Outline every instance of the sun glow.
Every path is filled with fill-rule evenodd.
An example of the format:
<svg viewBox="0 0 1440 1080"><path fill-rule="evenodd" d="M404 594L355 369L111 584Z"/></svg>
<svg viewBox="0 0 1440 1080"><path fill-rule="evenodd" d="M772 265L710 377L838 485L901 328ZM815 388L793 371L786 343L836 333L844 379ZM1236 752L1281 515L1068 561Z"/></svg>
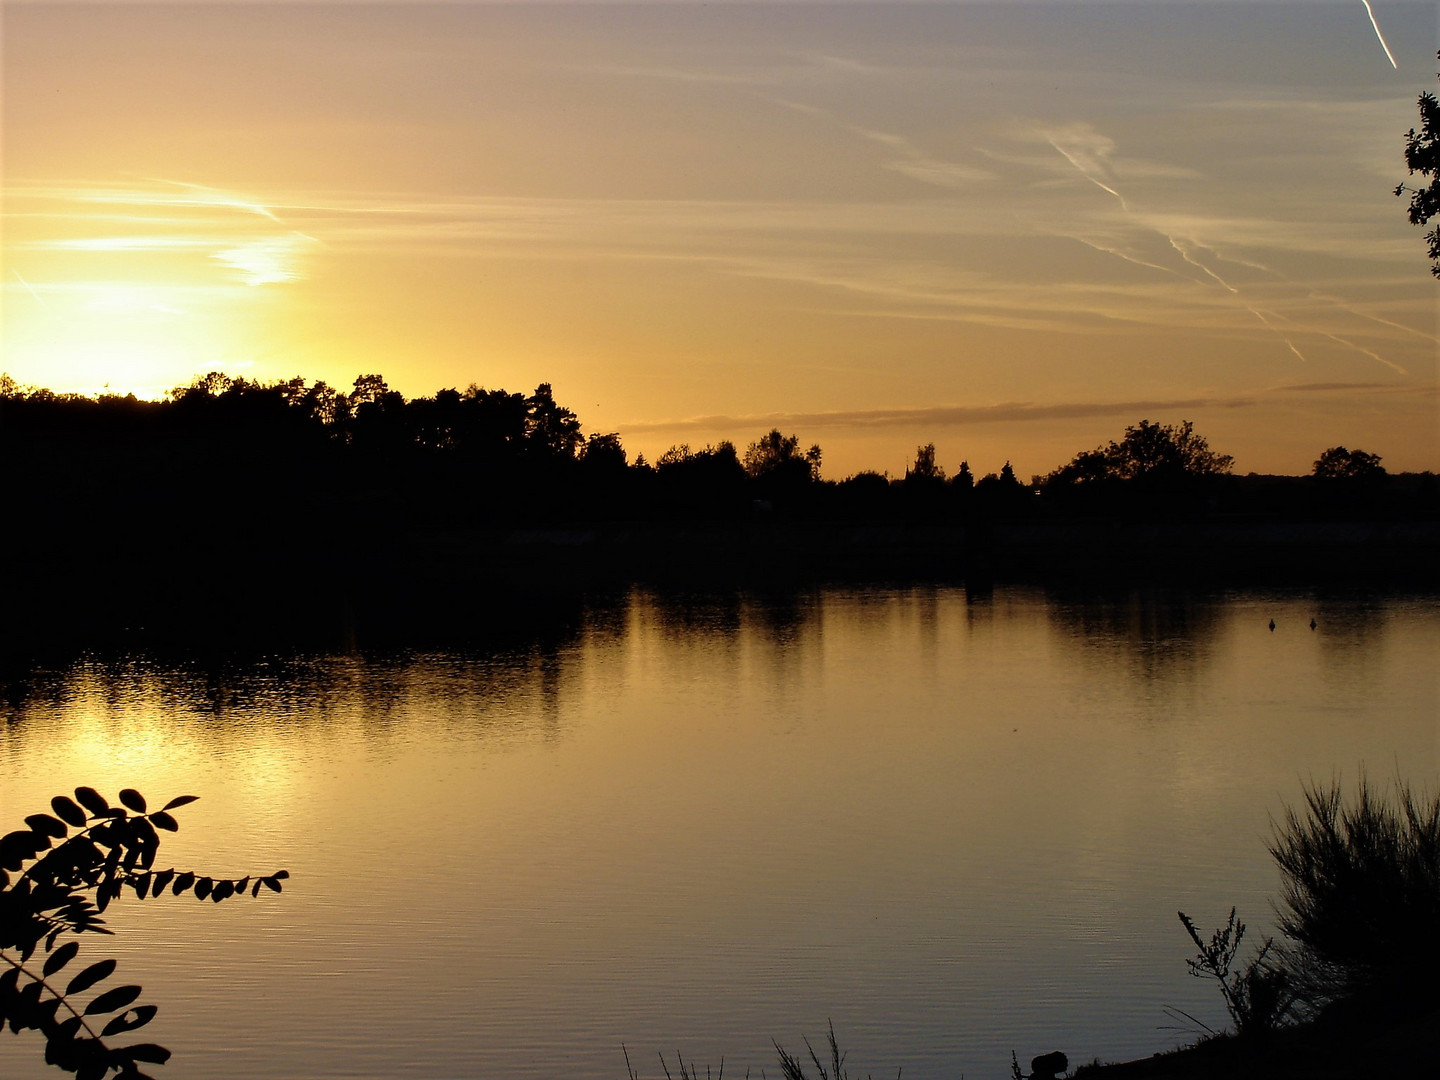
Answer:
<svg viewBox="0 0 1440 1080"><path fill-rule="evenodd" d="M935 440L947 469L1045 471L1114 433L1113 419L1193 419L1234 452L1242 470L1305 471L1325 443L1366 446L1394 469L1433 468L1437 459L1435 305L1423 244L1393 196L1418 90L1430 82L1433 27L1413 5L1366 11L1376 42L1349 5L1245 5L1243 18L1203 5L1090 3L1032 5L819 5L799 19L784 5L576 5L559 18L550 5L6 5L1 368L22 384L67 391L131 388L153 395L214 369L265 381L301 377L343 387L370 371L410 398L471 383L522 391L548 381L592 431L619 431L630 452L656 456L673 441L748 441L775 424L824 444L826 476L905 467L917 446ZM1015 404L1072 411L1073 428L994 415Z"/></svg>
<svg viewBox="0 0 1440 1080"><path fill-rule="evenodd" d="M6 366L24 382L35 381L55 390L157 397L201 371L220 368L236 374L253 365L285 304L282 287L306 278L305 256L321 246L311 236L281 228L273 212L251 201L191 185L144 183L131 189L17 188L6 195L24 211L9 216L4 332Z"/></svg>

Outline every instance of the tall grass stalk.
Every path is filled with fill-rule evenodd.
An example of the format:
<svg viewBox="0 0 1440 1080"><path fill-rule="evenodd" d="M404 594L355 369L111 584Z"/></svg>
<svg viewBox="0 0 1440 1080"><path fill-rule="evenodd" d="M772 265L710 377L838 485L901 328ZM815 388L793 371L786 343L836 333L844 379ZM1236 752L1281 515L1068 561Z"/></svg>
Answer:
<svg viewBox="0 0 1440 1080"><path fill-rule="evenodd" d="M1246 930L1245 924L1237 920L1236 908L1231 908L1227 925L1216 930L1207 942L1190 918L1180 911L1179 918L1198 950L1197 956L1186 962L1192 976L1215 979L1238 1036L1251 1037L1269 1032L1286 1020L1293 1004L1290 974L1272 960L1275 943L1267 937L1250 960L1237 968L1236 961ZM1179 1015L1200 1023L1181 1010L1173 1010Z"/></svg>

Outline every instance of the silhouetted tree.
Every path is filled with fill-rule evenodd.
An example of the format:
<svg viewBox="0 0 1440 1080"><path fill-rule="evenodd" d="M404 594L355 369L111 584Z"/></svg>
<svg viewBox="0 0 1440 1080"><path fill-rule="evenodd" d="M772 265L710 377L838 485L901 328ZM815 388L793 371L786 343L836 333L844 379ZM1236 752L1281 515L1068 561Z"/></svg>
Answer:
<svg viewBox="0 0 1440 1080"><path fill-rule="evenodd" d="M381 375L367 374L354 379L354 388L347 400L349 411L348 429L350 440L356 449L366 454L372 461L398 464L417 441L410 429L406 400L400 392L391 390Z"/></svg>
<svg viewBox="0 0 1440 1080"><path fill-rule="evenodd" d="M1313 464L1313 475L1323 479L1363 479L1385 476L1387 471L1380 465L1381 457L1361 450L1350 450L1343 446L1327 448Z"/></svg>
<svg viewBox="0 0 1440 1080"><path fill-rule="evenodd" d="M907 480L943 482L946 478L945 472L936 462L936 446L931 442L917 448L915 462L907 471L906 476Z"/></svg>
<svg viewBox="0 0 1440 1080"><path fill-rule="evenodd" d="M1082 452L1066 465L1045 477L1043 484L1060 486L1109 480L1175 481L1179 479L1226 474L1233 467L1233 457L1212 452L1205 437L1195 434L1192 421L1184 421L1179 425L1167 425L1141 420L1138 424L1127 428L1123 438L1093 451Z"/></svg>
<svg viewBox="0 0 1440 1080"><path fill-rule="evenodd" d="M624 470L629 462L618 434L614 433L601 434L596 433L590 435L581 446L580 457L582 464L589 470L602 470L612 472Z"/></svg>
<svg viewBox="0 0 1440 1080"><path fill-rule="evenodd" d="M973 489L975 482L974 478L967 461L962 460L959 470L951 481L954 486L963 490L968 490Z"/></svg>
<svg viewBox="0 0 1440 1080"><path fill-rule="evenodd" d="M0 1026L8 1025L13 1033L35 1029L45 1038L45 1061L84 1080L102 1080L112 1074L124 1080L148 1080L140 1064L164 1064L171 1052L153 1042L114 1046L108 1040L146 1026L158 1012L155 1005L134 1005L143 991L139 985L113 986L83 1002L79 999L114 974L117 962L110 958L87 965L61 985L62 973L79 952L79 943L59 938L91 932L109 935L102 913L128 890L139 900L186 893L217 903L248 891L254 898L263 887L279 894L288 871L223 879L172 868L155 871L160 831L177 831L178 824L170 811L196 800L184 795L151 812L139 791L127 788L119 793L120 806L113 807L92 787L79 787L72 798L60 795L51 800L52 814L34 814L25 819L26 828L0 836L0 974Z"/></svg>
<svg viewBox="0 0 1440 1080"><path fill-rule="evenodd" d="M666 510L709 517L738 513L746 504L748 479L733 442L723 441L694 452L687 443L671 446L657 460L655 468L660 504Z"/></svg>
<svg viewBox="0 0 1440 1080"><path fill-rule="evenodd" d="M334 437L343 438L345 425L350 415L349 401L346 396L322 381L317 381L301 393L289 398L289 403L307 417L316 420Z"/></svg>
<svg viewBox="0 0 1440 1080"><path fill-rule="evenodd" d="M658 457L656 463L656 468L677 466L691 460L694 455L688 442L679 444L673 444Z"/></svg>
<svg viewBox="0 0 1440 1080"><path fill-rule="evenodd" d="M1001 497L1008 499L1015 493L1024 490L1008 460L999 473L988 473L976 483L976 493L990 498Z"/></svg>
<svg viewBox="0 0 1440 1080"><path fill-rule="evenodd" d="M1128 429L1120 443L1110 442L1106 452L1121 479L1135 479L1148 476L1197 476L1223 474L1233 467L1233 456L1212 453L1206 439L1194 432L1192 422L1187 420L1178 425L1160 425L1143 420Z"/></svg>
<svg viewBox="0 0 1440 1080"><path fill-rule="evenodd" d="M854 501L864 501L873 506L883 504L884 497L889 494L892 481L884 474L869 469L855 474L840 482L838 486L847 499Z"/></svg>
<svg viewBox="0 0 1440 1080"><path fill-rule="evenodd" d="M1043 478L1042 483L1059 485L1090 484L1117 477L1105 450L1101 448L1091 451L1081 452L1070 462Z"/></svg>
<svg viewBox="0 0 1440 1080"><path fill-rule="evenodd" d="M500 390L488 390L471 383L464 393L464 427L461 445L484 465L493 466L506 459L516 457L524 447L527 431L528 405L524 395Z"/></svg>
<svg viewBox="0 0 1440 1080"><path fill-rule="evenodd" d="M1421 92L1417 102L1421 120L1420 130L1410 129L1406 137L1405 158L1410 174L1419 173L1429 181L1417 189L1402 183L1395 188L1395 196L1401 196L1407 192L1411 195L1408 211L1411 224L1424 226L1440 214L1440 102L1431 92ZM1425 233L1432 274L1440 278L1440 226Z"/></svg>
<svg viewBox="0 0 1440 1080"><path fill-rule="evenodd" d="M772 430L747 447L743 460L744 469L748 475L755 479L779 473L789 476L813 480L818 479L822 455L821 447L813 445L802 453L799 448L798 435L783 436L777 428Z"/></svg>
<svg viewBox="0 0 1440 1080"><path fill-rule="evenodd" d="M358 409L363 404L381 402L390 391L386 380L378 374L365 374L357 377L353 383L353 390L349 397L349 402L352 408Z"/></svg>
<svg viewBox="0 0 1440 1080"><path fill-rule="evenodd" d="M550 383L541 383L527 400L526 438L531 448L546 457L569 460L575 458L581 441L581 429L576 413L556 403Z"/></svg>
<svg viewBox="0 0 1440 1080"><path fill-rule="evenodd" d="M669 475L689 474L694 475L709 472L743 477L745 473L734 444L727 440L722 440L719 444L706 446L698 451L693 451L688 444L673 445L660 455L656 463L656 469Z"/></svg>

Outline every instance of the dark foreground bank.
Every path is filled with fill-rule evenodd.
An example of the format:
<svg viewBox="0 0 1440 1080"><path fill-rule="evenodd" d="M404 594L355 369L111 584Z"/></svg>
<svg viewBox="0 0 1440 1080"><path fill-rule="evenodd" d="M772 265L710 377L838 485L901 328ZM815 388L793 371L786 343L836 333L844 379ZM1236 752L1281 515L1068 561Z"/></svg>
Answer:
<svg viewBox="0 0 1440 1080"><path fill-rule="evenodd" d="M1120 1063L1083 1065L1072 1075L1085 1080L1211 1080L1215 1078L1282 1080L1404 1080L1440 1076L1440 1058L1437 1054L1436 1033L1440 1031L1440 1007L1403 1014L1359 1016L1332 1015L1304 1025L1279 1030L1258 1041L1225 1036L1207 1039L1194 1045L1144 1059Z"/></svg>

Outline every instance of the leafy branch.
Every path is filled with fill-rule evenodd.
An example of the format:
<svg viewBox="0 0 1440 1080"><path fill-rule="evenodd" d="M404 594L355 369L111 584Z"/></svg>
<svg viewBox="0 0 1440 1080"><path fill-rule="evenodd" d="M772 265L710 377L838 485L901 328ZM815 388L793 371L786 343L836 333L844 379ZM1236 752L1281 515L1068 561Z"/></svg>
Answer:
<svg viewBox="0 0 1440 1080"><path fill-rule="evenodd" d="M180 796L151 812L143 795L133 788L123 789L114 808L92 787L79 787L72 798L61 795L51 799L52 814L39 813L25 818L26 828L0 836L0 958L9 968L0 974L0 1022L13 1032L36 1029L46 1038L45 1061L85 1080L103 1080L112 1073L125 1080L148 1080L139 1063L164 1064L171 1051L151 1042L112 1047L104 1040L148 1025L158 1011L155 1005L134 1005L143 991L139 985L121 985L102 990L82 1006L76 999L108 979L118 966L114 959L103 959L84 968L62 987L51 980L68 966L80 950L77 941L55 944L62 934L111 933L100 914L128 888L139 899L190 892L198 899L219 902L247 891L255 897L263 887L278 894L289 871L229 878L173 869L154 871L161 831L176 832L179 824L170 812L196 800L196 796ZM45 957L38 973L29 966L38 949ZM90 1023L111 1015L98 1033Z"/></svg>
<svg viewBox="0 0 1440 1080"><path fill-rule="evenodd" d="M1411 224L1424 226L1440 214L1440 101L1430 92L1421 92L1417 103L1422 122L1419 131L1413 128L1406 135L1405 160L1411 176L1418 172L1427 182L1420 188L1402 182L1393 190L1396 196L1410 195L1408 214ZM1433 274L1440 278L1440 226L1425 234Z"/></svg>

